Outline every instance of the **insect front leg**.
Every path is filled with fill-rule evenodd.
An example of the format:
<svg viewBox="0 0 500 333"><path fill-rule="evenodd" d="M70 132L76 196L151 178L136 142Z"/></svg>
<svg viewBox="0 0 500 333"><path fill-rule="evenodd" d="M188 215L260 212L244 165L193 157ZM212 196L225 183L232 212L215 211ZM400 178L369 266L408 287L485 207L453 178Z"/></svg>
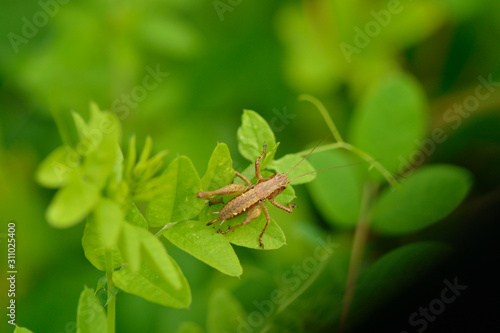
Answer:
<svg viewBox="0 0 500 333"><path fill-rule="evenodd" d="M285 206L275 201L274 197L273 199L269 199L268 201L276 207L285 211L292 214L293 210L292 208L294 208L297 206L294 204L290 203L289 202L287 206Z"/></svg>
<svg viewBox="0 0 500 333"><path fill-rule="evenodd" d="M221 219L217 218L207 223L206 226L209 226L217 222L217 221L221 221L219 220ZM224 221L226 220L222 220L221 225ZM220 229L215 228L218 230Z"/></svg>
<svg viewBox="0 0 500 333"><path fill-rule="evenodd" d="M261 174L260 167L260 161L264 158L266 154L266 150L267 146L265 143L263 146L263 151L261 155L256 159L255 164L255 174L258 181L262 180L263 178Z"/></svg>

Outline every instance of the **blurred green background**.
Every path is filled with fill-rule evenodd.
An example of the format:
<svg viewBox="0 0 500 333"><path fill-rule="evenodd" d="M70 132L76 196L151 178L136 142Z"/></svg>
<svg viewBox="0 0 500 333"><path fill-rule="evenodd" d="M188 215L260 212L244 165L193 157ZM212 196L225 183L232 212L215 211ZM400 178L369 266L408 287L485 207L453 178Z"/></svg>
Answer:
<svg viewBox="0 0 500 333"><path fill-rule="evenodd" d="M55 119L64 119L72 109L88 117L89 100L119 115L126 141L135 132L139 148L148 134L153 138L155 150L168 149L167 163L178 154L189 156L202 176L217 141L228 143L237 169L246 164L237 151L236 133L243 108L255 110L270 123L280 144L278 156L303 150L327 136L328 130L319 114L310 105L297 102L297 95L308 92L323 101L343 134L356 104L372 83L397 70L413 75L424 88L429 104L427 132L439 127L450 137L427 158L427 162L445 162L465 167L473 173L475 185L467 200L452 215L431 228L402 238L372 239L366 256L373 259L394 248L418 239L446 241L458 251L446 264L397 299L365 319L368 326L401 331L408 327L408 315L440 293L443 278L464 277L471 292L445 312L431 330L459 323L488 325L494 306L482 298L497 290L490 268L498 258L498 204L500 197L500 92L498 88L458 125L445 120L445 112L475 92L480 76L500 82L500 2L455 0L427 1L275 1L271 2L178 0L148 1L69 1L44 0L3 3L0 18L0 206L2 250L8 221L17 221L18 266L17 323L38 332L73 332L78 297L84 285L94 288L102 274L85 259L81 245L83 223L64 231L48 227L43 214L54 193L35 184L33 173L41 160L62 142ZM255 311L255 301L265 300L280 284L282 274L312 254L319 238L333 232L313 206L305 186L296 186L299 207L292 216L276 210L271 213L286 233L288 246L275 251L258 251L236 248L244 269L241 280L225 276L172 246L166 246L184 272L192 289L193 301L189 310L171 310L121 292L117 298L117 332L176 332L181 322L190 321L206 328L209 298L219 288L228 289L248 313ZM336 270L348 264L352 231L333 230L339 247L327 269L302 296L274 319L282 332L329 331L335 308L330 286L341 281ZM369 40L361 41L357 29L364 31L368 22L382 22ZM150 71L164 72L155 86L143 81ZM392 7L397 8L385 21L377 21L375 14ZM355 46L356 51L346 56L341 43ZM2 301L5 296L6 279L1 279ZM480 304L480 312L467 304Z"/></svg>

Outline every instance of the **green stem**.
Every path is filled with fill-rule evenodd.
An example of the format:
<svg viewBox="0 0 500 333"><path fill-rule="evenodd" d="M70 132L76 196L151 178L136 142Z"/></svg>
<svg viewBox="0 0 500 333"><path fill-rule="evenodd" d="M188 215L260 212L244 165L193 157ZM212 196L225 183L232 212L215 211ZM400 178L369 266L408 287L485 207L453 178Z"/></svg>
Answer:
<svg viewBox="0 0 500 333"><path fill-rule="evenodd" d="M345 291L342 308L339 333L344 331L355 290L355 287L359 276L359 272L367 242L369 231L369 227L371 219L371 211L370 209L375 191L373 187L368 184L366 184L363 193L359 219L356 228L354 236L353 244L349 266Z"/></svg>
<svg viewBox="0 0 500 333"><path fill-rule="evenodd" d="M316 98L310 95L306 94L303 94L298 97L299 102L300 101L308 101L314 105L315 105L323 117L334 137L337 142L343 142L343 140L335 125L333 121L329 115L324 105Z"/></svg>
<svg viewBox="0 0 500 333"><path fill-rule="evenodd" d="M352 152L356 154L362 158L366 161L372 164L373 167L379 171L390 184L394 187L395 187L399 184L397 181L388 170L369 154L362 150L352 145L347 143L343 143L343 148Z"/></svg>
<svg viewBox="0 0 500 333"><path fill-rule="evenodd" d="M179 222L170 222L172 223L168 223L161 228L155 235L156 238L158 238L161 234L163 230L169 229L173 226Z"/></svg>
<svg viewBox="0 0 500 333"><path fill-rule="evenodd" d="M336 149L343 148L343 143L333 143L329 144L326 144L315 149L312 153L312 154ZM311 150L309 149L307 150L301 151L295 154L301 156L305 156L311 152Z"/></svg>
<svg viewBox="0 0 500 333"><path fill-rule="evenodd" d="M334 137L337 142L335 143L325 145L314 150L314 153L316 153L336 149L345 149L357 155L369 163L384 176L387 182L391 184L391 186L395 187L399 184L389 171L372 156L366 152L344 141L340 135L334 123L323 104L319 100L312 96L308 95L299 95L299 101L308 101L315 105L323 117ZM297 155L305 156L311 151L309 150L298 152Z"/></svg>
<svg viewBox="0 0 500 333"><path fill-rule="evenodd" d="M112 277L113 271L113 267L112 254L111 250L107 249L105 253L107 288L108 297L107 298L107 333L115 333L116 297L113 293L114 285Z"/></svg>

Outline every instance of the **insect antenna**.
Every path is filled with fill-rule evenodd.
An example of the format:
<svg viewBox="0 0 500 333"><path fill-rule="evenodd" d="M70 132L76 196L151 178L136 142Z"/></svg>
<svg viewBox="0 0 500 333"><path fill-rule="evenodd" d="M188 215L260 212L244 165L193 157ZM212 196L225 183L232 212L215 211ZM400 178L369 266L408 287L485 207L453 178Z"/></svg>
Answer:
<svg viewBox="0 0 500 333"><path fill-rule="evenodd" d="M331 135L329 135L326 137L317 144L308 154L304 157L295 165L289 170L284 173L285 175L292 171L293 170L306 159L310 156L319 145L328 139ZM294 179L297 178L296 176Z"/></svg>
<svg viewBox="0 0 500 333"><path fill-rule="evenodd" d="M289 182L291 182L296 179L310 174L322 171L333 169L346 167L353 166L366 163L372 163L376 161L374 160L372 161L366 161L349 164L345 165L330 167L317 170L306 173L295 177L289 180Z"/></svg>

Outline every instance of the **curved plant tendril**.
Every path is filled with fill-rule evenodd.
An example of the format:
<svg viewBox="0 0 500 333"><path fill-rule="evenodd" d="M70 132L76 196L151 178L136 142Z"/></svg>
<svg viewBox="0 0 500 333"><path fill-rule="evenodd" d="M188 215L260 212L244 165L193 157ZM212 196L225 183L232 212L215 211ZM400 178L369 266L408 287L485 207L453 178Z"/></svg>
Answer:
<svg viewBox="0 0 500 333"><path fill-rule="evenodd" d="M391 186L395 187L399 184L389 171L373 157L366 152L348 143L343 140L334 123L323 104L316 98L307 94L303 94L298 97L298 101L307 101L313 104L318 109L337 142L319 147L315 150L315 153L325 151L336 149L344 149L352 152L371 164L371 168L377 169ZM297 153L297 155L304 156L310 151L308 150Z"/></svg>

